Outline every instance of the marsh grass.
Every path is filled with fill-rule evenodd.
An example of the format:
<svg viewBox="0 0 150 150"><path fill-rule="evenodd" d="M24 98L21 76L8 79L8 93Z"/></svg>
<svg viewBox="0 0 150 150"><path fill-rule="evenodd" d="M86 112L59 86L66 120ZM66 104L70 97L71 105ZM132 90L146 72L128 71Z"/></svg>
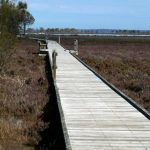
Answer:
<svg viewBox="0 0 150 150"><path fill-rule="evenodd" d="M10 58L9 62L5 66L5 71L0 73L0 144L4 149L10 141L14 142L21 145L36 146L40 139L38 132L44 130L48 126L40 118L43 112L43 109L46 104L48 100L47 90L48 88L48 84L47 80L45 76L45 63L44 59L39 57L37 53L38 51L38 44L31 40L23 39L25 40L18 40L15 51Z"/></svg>

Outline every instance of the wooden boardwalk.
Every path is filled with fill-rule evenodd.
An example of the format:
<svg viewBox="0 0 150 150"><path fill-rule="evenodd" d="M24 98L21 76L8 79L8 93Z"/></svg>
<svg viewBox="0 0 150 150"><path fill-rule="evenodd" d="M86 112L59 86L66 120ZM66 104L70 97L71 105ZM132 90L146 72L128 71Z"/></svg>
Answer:
<svg viewBox="0 0 150 150"><path fill-rule="evenodd" d="M60 98L60 103L64 117L63 120L65 122L66 128L65 135L70 144L70 146L67 141L67 149L78 150L150 150L150 121L142 114L138 111L124 99L116 93L101 80L75 58L71 54L58 44L53 41L48 41L48 52L51 56L52 50L56 50L58 54L57 59L57 66L58 66L56 79L56 83L58 91Z"/></svg>

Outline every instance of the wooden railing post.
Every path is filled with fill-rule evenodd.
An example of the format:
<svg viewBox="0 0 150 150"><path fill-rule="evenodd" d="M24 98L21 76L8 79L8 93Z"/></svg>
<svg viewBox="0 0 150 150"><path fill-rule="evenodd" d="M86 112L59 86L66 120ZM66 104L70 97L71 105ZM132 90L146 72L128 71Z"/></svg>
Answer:
<svg viewBox="0 0 150 150"><path fill-rule="evenodd" d="M61 38L59 34L58 41L59 45L61 42Z"/></svg>
<svg viewBox="0 0 150 150"><path fill-rule="evenodd" d="M39 50L49 49L48 48L48 44L46 40L41 40L43 41L38 41L39 45Z"/></svg>
<svg viewBox="0 0 150 150"><path fill-rule="evenodd" d="M57 67L56 60L56 56L58 55L56 51L54 50L52 53L52 69L53 79L56 80L56 71Z"/></svg>
<svg viewBox="0 0 150 150"><path fill-rule="evenodd" d="M77 38L74 42L74 49L76 53L77 56L78 54L78 41Z"/></svg>

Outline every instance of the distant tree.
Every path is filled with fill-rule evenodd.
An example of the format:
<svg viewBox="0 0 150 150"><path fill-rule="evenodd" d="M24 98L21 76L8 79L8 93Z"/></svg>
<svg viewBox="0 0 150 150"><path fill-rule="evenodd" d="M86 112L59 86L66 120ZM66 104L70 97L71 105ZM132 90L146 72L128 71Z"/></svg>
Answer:
<svg viewBox="0 0 150 150"><path fill-rule="evenodd" d="M34 18L30 13L30 12L27 11L27 3L21 2L21 0L18 4L17 8L18 8L20 16L19 14L19 18L22 23L21 22L21 26L23 29L23 33L25 36L26 32L26 26L28 25L32 25L34 23L35 19Z"/></svg>
<svg viewBox="0 0 150 150"><path fill-rule="evenodd" d="M18 32L18 30L19 22L17 18L18 16L18 12L14 4L12 3L8 0L1 0L0 3L0 72L2 72L4 70L5 66L9 59L9 58L13 52L14 48L15 41L15 37Z"/></svg>
<svg viewBox="0 0 150 150"><path fill-rule="evenodd" d="M34 22L34 18L33 17L27 10L27 4L25 3L19 2L17 6L15 5L17 4L12 1L14 0L0 0L0 72L2 71L6 63L8 62L9 58L14 51L14 47L16 39L16 36L19 32L20 28L23 24L24 28L28 25L32 24Z"/></svg>
<svg viewBox="0 0 150 150"><path fill-rule="evenodd" d="M24 35L26 31L26 26L31 25L35 22L35 20L33 16L27 11L25 17L25 19L23 23L24 31Z"/></svg>
<svg viewBox="0 0 150 150"><path fill-rule="evenodd" d="M0 11L0 31L3 32L9 32L11 34L17 34L19 30L18 30L19 28L18 27L20 23L18 19L18 13L19 15L18 11L13 3L9 2L9 0L1 0Z"/></svg>

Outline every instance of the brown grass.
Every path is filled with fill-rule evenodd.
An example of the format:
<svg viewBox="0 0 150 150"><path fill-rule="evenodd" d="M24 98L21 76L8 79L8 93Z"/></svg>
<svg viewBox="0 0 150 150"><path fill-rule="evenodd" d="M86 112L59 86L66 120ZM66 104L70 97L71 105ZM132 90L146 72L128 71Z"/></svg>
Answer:
<svg viewBox="0 0 150 150"><path fill-rule="evenodd" d="M17 145L21 144L36 145L40 138L38 132L44 129L47 125L41 121L40 116L42 114L42 110L48 100L47 90L48 88L48 83L45 76L44 63L45 65L44 59L39 57L37 53L38 51L38 44L31 40L18 40L15 53L13 54L11 58L7 64L5 72L2 74L0 74L0 143L5 149L8 143L17 143Z"/></svg>
<svg viewBox="0 0 150 150"><path fill-rule="evenodd" d="M141 40L136 41L132 40L133 41L127 40L112 40L94 39L84 39L80 40L79 41L79 57L90 66L93 68L100 74L130 97L147 109L149 112L150 110L150 42L148 41ZM63 41L64 46L68 48L69 49L73 46L72 41L67 40L69 41Z"/></svg>

